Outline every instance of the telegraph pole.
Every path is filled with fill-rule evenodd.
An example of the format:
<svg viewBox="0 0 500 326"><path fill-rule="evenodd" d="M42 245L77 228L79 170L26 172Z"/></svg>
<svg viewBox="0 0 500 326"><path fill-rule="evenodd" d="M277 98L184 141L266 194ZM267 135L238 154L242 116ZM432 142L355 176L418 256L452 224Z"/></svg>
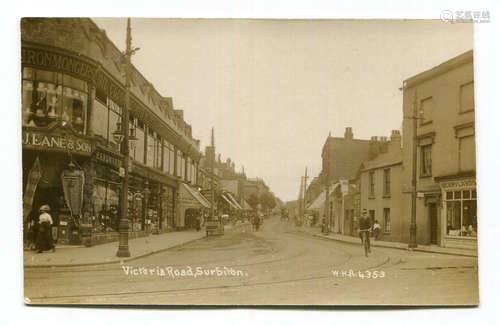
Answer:
<svg viewBox="0 0 500 326"><path fill-rule="evenodd" d="M410 231L410 235L408 247L411 248L417 248L416 235L417 226L416 223L416 210L417 188L416 184L417 176L417 126L418 113L417 104L417 94L415 90L413 105L412 122L412 137L413 141L412 146L412 191L411 208Z"/></svg>
<svg viewBox="0 0 500 326"><path fill-rule="evenodd" d="M305 215L306 207L306 199L307 183L308 176L307 173L307 165L305 169L304 184L304 188L303 205L304 213Z"/></svg>
<svg viewBox="0 0 500 326"><path fill-rule="evenodd" d="M214 180L215 176L214 174L215 154L214 129L212 126L211 135L211 146L213 151L213 155L210 159L211 185L211 197L212 201L211 206L211 221L215 220L215 184Z"/></svg>

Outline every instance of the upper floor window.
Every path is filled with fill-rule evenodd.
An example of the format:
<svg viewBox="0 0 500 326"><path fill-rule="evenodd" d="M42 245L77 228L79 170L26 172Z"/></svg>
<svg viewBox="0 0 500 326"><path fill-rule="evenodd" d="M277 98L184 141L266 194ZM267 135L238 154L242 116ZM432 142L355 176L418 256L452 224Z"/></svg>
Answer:
<svg viewBox="0 0 500 326"><path fill-rule="evenodd" d="M374 171L371 171L369 174L369 193L370 197L374 197L375 196L375 192L374 175Z"/></svg>
<svg viewBox="0 0 500 326"><path fill-rule="evenodd" d="M22 74L22 126L44 127L55 121L59 120L71 124L74 129L78 132L84 134L86 129L88 92L87 83L83 81L62 73L42 70L25 67Z"/></svg>
<svg viewBox="0 0 500 326"><path fill-rule="evenodd" d="M145 162L144 158L145 148L145 126L144 124L141 120L137 119L136 122L136 137L137 139L134 150L134 158L135 160L144 164Z"/></svg>
<svg viewBox="0 0 500 326"><path fill-rule="evenodd" d="M152 167L157 168L161 168L161 139L156 132L155 132L150 128L148 128L147 137L147 150L146 165Z"/></svg>
<svg viewBox="0 0 500 326"><path fill-rule="evenodd" d="M386 168L388 169L384 169L384 196L390 196L391 192L390 183L390 168Z"/></svg>
<svg viewBox="0 0 500 326"><path fill-rule="evenodd" d="M433 99L432 97L429 97L420 101L420 115L421 121L420 119L421 124L431 123L432 121L432 116L434 108Z"/></svg>
<svg viewBox="0 0 500 326"><path fill-rule="evenodd" d="M177 150L176 161L176 175L177 177L181 177L182 175L182 152L179 150Z"/></svg>
<svg viewBox="0 0 500 326"><path fill-rule="evenodd" d="M476 169L475 141L474 135L458 138L459 142L459 165L460 171L471 171Z"/></svg>
<svg viewBox="0 0 500 326"><path fill-rule="evenodd" d="M432 145L424 145L426 146L421 146L421 163L420 176L425 177L432 176Z"/></svg>
<svg viewBox="0 0 500 326"><path fill-rule="evenodd" d="M474 82L470 82L468 83L460 86L460 102L459 104L461 113L471 111L473 111L475 106L474 95Z"/></svg>

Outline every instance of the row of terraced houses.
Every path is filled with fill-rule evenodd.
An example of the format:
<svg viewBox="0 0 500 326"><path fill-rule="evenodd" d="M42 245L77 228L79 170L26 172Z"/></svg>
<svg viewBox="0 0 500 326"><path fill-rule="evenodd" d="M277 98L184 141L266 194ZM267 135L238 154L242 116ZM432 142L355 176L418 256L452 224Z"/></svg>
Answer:
<svg viewBox="0 0 500 326"><path fill-rule="evenodd" d="M390 137L373 137L369 140L355 139L351 128L347 127L343 137L328 137L324 144L322 154L322 171L311 183L307 189L305 197L309 211L326 219L331 232L357 236L358 219L365 208L373 222L378 221L382 229L381 240L409 243L412 199L412 164L416 153L416 205L417 243L460 248L477 248L477 207L473 55L472 50L405 80L401 89L403 98L403 112L402 130L392 130ZM326 199L326 187L329 187L329 199ZM416 125L416 137L414 137L414 125Z"/></svg>

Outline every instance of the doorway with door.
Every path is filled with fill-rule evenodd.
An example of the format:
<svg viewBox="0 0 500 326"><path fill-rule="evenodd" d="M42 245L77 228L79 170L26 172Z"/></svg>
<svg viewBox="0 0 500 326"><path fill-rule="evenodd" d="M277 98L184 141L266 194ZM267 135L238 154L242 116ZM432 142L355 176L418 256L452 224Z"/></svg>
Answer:
<svg viewBox="0 0 500 326"><path fill-rule="evenodd" d="M430 243L433 244L438 244L438 230L437 211L437 207L436 203L431 203L430 202L428 210L429 208L430 228Z"/></svg>

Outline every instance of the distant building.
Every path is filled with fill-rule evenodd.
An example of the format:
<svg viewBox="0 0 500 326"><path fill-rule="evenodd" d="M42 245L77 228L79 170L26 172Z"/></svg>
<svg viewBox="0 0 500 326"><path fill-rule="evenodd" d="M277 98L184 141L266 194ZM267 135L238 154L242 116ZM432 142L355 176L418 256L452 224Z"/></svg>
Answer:
<svg viewBox="0 0 500 326"><path fill-rule="evenodd" d="M403 155L401 144L401 136L399 130L393 130L390 139L387 143L383 152L371 160L366 161L361 165L360 174L360 182L361 208L367 210L372 223L377 220L381 226L381 240L394 241L402 241L409 232L404 223L402 196Z"/></svg>
<svg viewBox="0 0 500 326"><path fill-rule="evenodd" d="M244 191L245 198L248 199L251 194L255 194L259 199L262 193L267 192L269 191L269 187L265 184L264 180L260 178L248 178L245 182L243 187Z"/></svg>
<svg viewBox="0 0 500 326"><path fill-rule="evenodd" d="M357 176L360 166L364 162L372 159L381 152L385 151L387 146L387 141L383 138L379 139L375 137L370 140L354 139L353 132L351 126L345 129L344 137L335 137L329 136L325 142L322 152L322 168L321 175L324 188L327 182L330 185L341 184L349 184L349 180L354 180ZM330 201L329 216L326 217L331 230L334 232L342 233L344 229L344 209L340 206L338 200Z"/></svg>
<svg viewBox="0 0 500 326"><path fill-rule="evenodd" d="M412 171L413 120L414 112L418 110L417 141L417 212L416 216L417 226L417 244L435 244L446 247L477 248L477 199L476 184L474 86L473 55L472 50L404 81L403 90L403 114L405 118L403 125L403 181L404 215L407 223L404 227L409 229L412 195L411 191ZM409 232L404 239L408 240Z"/></svg>

